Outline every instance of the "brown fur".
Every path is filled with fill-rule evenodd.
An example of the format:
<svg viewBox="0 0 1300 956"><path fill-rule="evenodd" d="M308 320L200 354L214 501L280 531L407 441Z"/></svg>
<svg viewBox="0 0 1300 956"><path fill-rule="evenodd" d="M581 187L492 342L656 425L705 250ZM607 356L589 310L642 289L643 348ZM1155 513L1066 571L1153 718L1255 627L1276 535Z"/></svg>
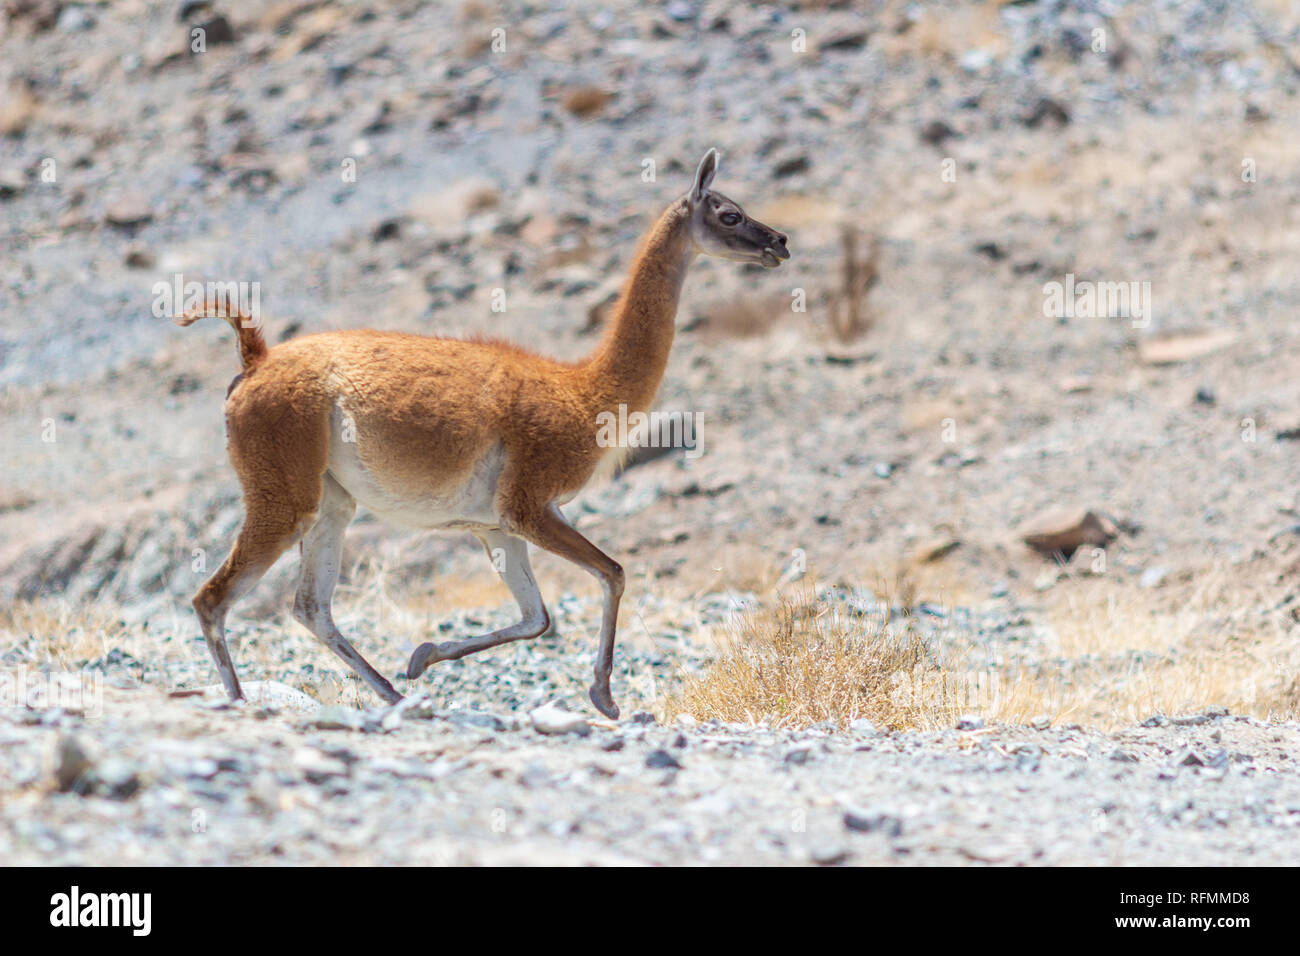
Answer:
<svg viewBox="0 0 1300 956"><path fill-rule="evenodd" d="M495 490L500 529L586 566L604 582L615 615L623 584L623 569L560 519L552 507L578 493L610 450L597 445L598 413L647 410L664 375L672 342L677 301L692 255L692 203L685 197L672 204L643 237L607 333L586 361L563 363L496 341L466 341L371 330L353 330L307 335L267 349L260 331L230 308L214 312L237 329L244 372L232 386L225 405L230 457L243 487L246 519L230 558L197 595L194 602L211 649L233 698L240 693L220 634L225 612L316 521L330 457L331 416L341 400L355 424L356 452L367 474L382 490L396 494L453 492L467 481L485 455L501 447L505 463ZM606 674L603 698L593 687L593 698L605 713L618 713L608 694L608 669L614 643L608 597L601 655ZM755 241L784 250L784 236L749 220L744 227L762 230ZM371 672L381 693L397 698L386 680ZM329 645L352 663L349 644ZM187 326L203 314L190 313L176 321Z"/></svg>
<svg viewBox="0 0 1300 956"><path fill-rule="evenodd" d="M648 231L632 267L615 319L593 355L581 363L561 363L501 342L456 340L371 330L351 330L305 335L267 350L260 332L223 311L220 315L238 331L246 371L225 402L230 455L246 496L259 516L267 511L283 512L282 525L290 527L315 512L328 453L329 419L335 399L345 393L356 424L359 455L380 483L394 491L422 486L434 492L457 485L496 441L503 442L508 460L499 495L499 510L512 529L525 534L539 512L553 501L579 492L608 450L596 445L597 415L626 403L630 411L647 409L662 380L672 342L677 299L685 269L684 215L678 202ZM187 325L201 316L191 312L177 322Z"/></svg>
<svg viewBox="0 0 1300 956"><path fill-rule="evenodd" d="M202 318L211 317L219 317L225 320L236 332L242 367L246 368L265 357L268 351L265 341L259 326L253 318L243 311L232 301L223 303L210 299L201 308L190 310L174 319L179 326L187 326Z"/></svg>

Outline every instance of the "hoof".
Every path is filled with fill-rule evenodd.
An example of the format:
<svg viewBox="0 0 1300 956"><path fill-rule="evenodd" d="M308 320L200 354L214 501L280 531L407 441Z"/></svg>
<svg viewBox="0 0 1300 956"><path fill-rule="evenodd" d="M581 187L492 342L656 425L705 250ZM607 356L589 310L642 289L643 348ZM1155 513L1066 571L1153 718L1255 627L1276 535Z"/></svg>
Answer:
<svg viewBox="0 0 1300 956"><path fill-rule="evenodd" d="M439 661L437 649L433 643L426 642L420 645L413 653L408 663L406 674L407 679L414 679L420 676L430 665Z"/></svg>
<svg viewBox="0 0 1300 956"><path fill-rule="evenodd" d="M589 691L589 696L592 702L600 712L611 719L618 720L621 711L614 702L608 687L593 684Z"/></svg>

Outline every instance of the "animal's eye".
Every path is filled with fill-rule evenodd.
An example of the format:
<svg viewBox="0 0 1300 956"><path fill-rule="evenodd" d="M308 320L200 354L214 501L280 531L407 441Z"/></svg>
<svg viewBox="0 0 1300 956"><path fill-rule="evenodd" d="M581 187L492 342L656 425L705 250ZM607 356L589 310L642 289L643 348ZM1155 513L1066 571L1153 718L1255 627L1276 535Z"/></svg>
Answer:
<svg viewBox="0 0 1300 956"><path fill-rule="evenodd" d="M720 220L724 225L733 226L739 223L741 218L739 215L733 212L727 212L720 215Z"/></svg>

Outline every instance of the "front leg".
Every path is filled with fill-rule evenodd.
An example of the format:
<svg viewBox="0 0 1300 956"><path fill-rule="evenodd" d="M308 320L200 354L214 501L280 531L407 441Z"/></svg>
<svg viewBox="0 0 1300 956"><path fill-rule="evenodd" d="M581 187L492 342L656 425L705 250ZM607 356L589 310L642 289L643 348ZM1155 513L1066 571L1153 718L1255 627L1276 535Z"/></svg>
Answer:
<svg viewBox="0 0 1300 956"><path fill-rule="evenodd" d="M528 560L527 545L523 539L494 530L481 532L478 536L494 566L518 603L522 617L518 624L481 636L436 644L429 642L421 644L412 654L406 672L407 679L415 679L434 663L446 660L455 660L484 649L519 640L537 638L549 628L550 620Z"/></svg>
<svg viewBox="0 0 1300 956"><path fill-rule="evenodd" d="M601 551L570 525L556 506L552 505L542 513L519 521L519 531L536 545L584 568L603 582L604 596L600 641L594 673L594 680L589 691L590 698L600 713L617 720L620 712L612 697L610 684L618 611L625 584L624 571L618 563Z"/></svg>

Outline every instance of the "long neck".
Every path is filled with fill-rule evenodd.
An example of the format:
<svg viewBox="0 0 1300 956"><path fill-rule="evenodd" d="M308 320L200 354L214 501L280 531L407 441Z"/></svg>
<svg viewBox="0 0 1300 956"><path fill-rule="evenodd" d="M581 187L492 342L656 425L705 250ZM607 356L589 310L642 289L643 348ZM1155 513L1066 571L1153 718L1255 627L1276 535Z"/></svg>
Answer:
<svg viewBox="0 0 1300 956"><path fill-rule="evenodd" d="M629 411L647 410L663 378L673 340L675 315L685 274L696 253L688 238L689 208L684 198L671 205L644 236L604 338L583 367L601 410L613 410L618 404L626 404Z"/></svg>

